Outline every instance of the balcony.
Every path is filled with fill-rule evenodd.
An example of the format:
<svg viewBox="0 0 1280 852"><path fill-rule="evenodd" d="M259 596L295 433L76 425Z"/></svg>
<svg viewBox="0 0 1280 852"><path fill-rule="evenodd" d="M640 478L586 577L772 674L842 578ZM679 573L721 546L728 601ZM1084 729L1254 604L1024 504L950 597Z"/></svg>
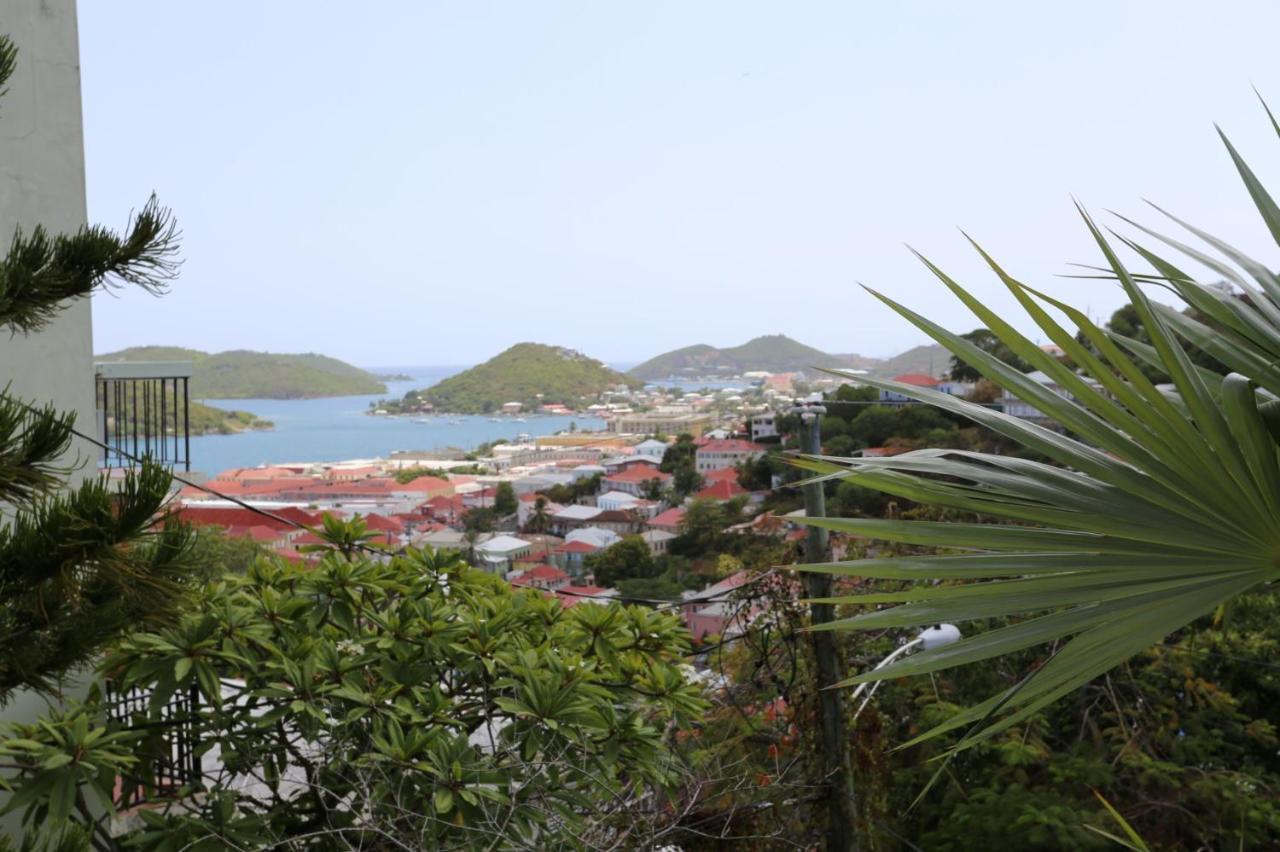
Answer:
<svg viewBox="0 0 1280 852"><path fill-rule="evenodd" d="M99 454L99 467L109 470L135 466L135 459L146 457L172 468L190 472L189 393L188 384L192 369L192 362L97 362L95 366L96 396L95 407L100 439L106 447Z"/></svg>

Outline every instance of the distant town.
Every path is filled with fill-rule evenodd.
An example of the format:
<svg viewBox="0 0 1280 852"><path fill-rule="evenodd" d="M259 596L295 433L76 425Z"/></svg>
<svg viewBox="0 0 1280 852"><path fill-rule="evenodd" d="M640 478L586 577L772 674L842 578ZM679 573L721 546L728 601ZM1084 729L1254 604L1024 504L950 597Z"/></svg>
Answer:
<svg viewBox="0 0 1280 852"><path fill-rule="evenodd" d="M556 402L529 408L519 400L503 403L491 418L529 424L516 441L498 441L475 449L400 451L386 457L335 462L301 461L221 471L204 485L182 489L178 515L192 524L222 526L230 536L247 538L292 562L315 559L323 539L298 527L321 524L324 514L360 518L381 547L424 546L462 551L473 565L506 579L512 586L533 588L569 607L631 598L596 567L625 550L651 567L664 565L673 542L689 531L688 513L717 506L718 533L739 533L770 538L796 553L803 539L802 508L780 512L772 491L784 482L777 459L790 448L783 424L796 397L827 398L833 404L894 410L914 404L904 393L856 387L856 379L816 373L747 371L726 387L693 391L651 385L637 389L621 383L576 408ZM746 629L743 610L722 599L747 573L681 572L679 588L643 585L638 588L681 601L686 624L695 639ZM976 384L915 372L892 377L893 382L972 399ZM549 435L534 435L541 416L603 418L605 430L566 429ZM372 408L371 416L445 417L424 400L414 405ZM1005 393L995 403L1018 416L1040 420L1039 412ZM912 447L893 444L853 449L854 456L892 455ZM662 569L629 567L611 573L610 579L639 580ZM224 498L232 498L275 515L275 521ZM1061 393L1041 372L1027 375Z"/></svg>

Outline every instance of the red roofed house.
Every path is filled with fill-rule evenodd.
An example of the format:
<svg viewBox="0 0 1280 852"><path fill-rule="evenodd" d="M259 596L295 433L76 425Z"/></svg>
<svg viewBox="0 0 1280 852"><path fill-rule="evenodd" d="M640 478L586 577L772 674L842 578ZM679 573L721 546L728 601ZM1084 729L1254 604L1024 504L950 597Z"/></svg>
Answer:
<svg viewBox="0 0 1280 852"><path fill-rule="evenodd" d="M893 377L892 381L927 389L936 389L940 380L925 374L909 373ZM894 391L880 390L880 401L898 404L915 401L910 397Z"/></svg>
<svg viewBox="0 0 1280 852"><path fill-rule="evenodd" d="M659 471L655 466L643 464L629 466L603 479L603 488L607 491L619 491L641 497L644 491L645 483L656 480L664 486L671 481L673 475Z"/></svg>
<svg viewBox="0 0 1280 852"><path fill-rule="evenodd" d="M592 585L574 585L559 590L555 593L564 608L569 608L581 604L609 604L618 594L616 590Z"/></svg>
<svg viewBox="0 0 1280 852"><path fill-rule="evenodd" d="M744 461L756 458L764 453L766 447L743 439L727 438L707 441L697 448L695 458L696 470L700 473L734 467Z"/></svg>
<svg viewBox="0 0 1280 852"><path fill-rule="evenodd" d="M740 598L732 593L750 579L748 572L740 571L694 595L687 597L682 606L686 627L695 640L701 640L711 634L723 637L740 633L761 610L759 603L746 598Z"/></svg>
<svg viewBox="0 0 1280 852"><path fill-rule="evenodd" d="M573 574L580 574L582 570L583 558L587 555L601 549L587 541L570 541L556 547L553 553L553 557L558 565Z"/></svg>
<svg viewBox="0 0 1280 852"><path fill-rule="evenodd" d="M195 525L214 525L228 528L262 526L283 530L296 529L298 525L312 526L320 522L320 517L294 507L276 508L269 510L269 515L238 507L216 507L183 505L173 513L182 521Z"/></svg>
<svg viewBox="0 0 1280 852"><path fill-rule="evenodd" d="M686 511L683 507L675 507L665 511L650 519L646 524L649 529L678 533L680 524Z"/></svg>
<svg viewBox="0 0 1280 852"><path fill-rule="evenodd" d="M735 481L721 479L695 493L692 499L702 499L720 502L727 501L737 496L750 493Z"/></svg>
<svg viewBox="0 0 1280 852"><path fill-rule="evenodd" d="M568 586L570 581L569 575L560 569L552 566L541 565L522 572L519 576L508 579L511 585L517 587L535 588L550 591L554 591Z"/></svg>

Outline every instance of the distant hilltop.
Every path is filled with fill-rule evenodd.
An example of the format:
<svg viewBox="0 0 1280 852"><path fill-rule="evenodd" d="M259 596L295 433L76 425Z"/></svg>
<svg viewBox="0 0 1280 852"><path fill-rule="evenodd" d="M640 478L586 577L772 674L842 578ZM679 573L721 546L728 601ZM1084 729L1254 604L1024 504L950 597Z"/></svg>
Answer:
<svg viewBox="0 0 1280 852"><path fill-rule="evenodd" d="M194 366L189 386L192 399L268 398L289 399L386 393L386 386L374 375L337 359L313 353L283 354L237 350L213 353L179 347L157 346L141 346L95 356L97 361L191 361Z"/></svg>
<svg viewBox="0 0 1280 852"><path fill-rule="evenodd" d="M935 375L949 366L949 354L941 345L920 346L889 359L880 359L854 354L832 354L801 343L783 334L760 336L736 347L719 348L704 344L696 344L659 355L631 369L628 374L644 381L658 381L671 377L698 378L716 376L731 376L754 371L777 373L804 371L811 372L814 367L847 368L865 370L874 375L892 375L909 372L930 372Z"/></svg>
<svg viewBox="0 0 1280 852"><path fill-rule="evenodd" d="M620 373L577 351L557 346L526 342L511 347L489 360L423 390L409 391L405 402L428 402L438 411L463 414L487 413L500 410L507 402L518 402L526 412L542 404L560 403L573 408L593 400L602 392L621 385L635 389L644 384L637 378Z"/></svg>

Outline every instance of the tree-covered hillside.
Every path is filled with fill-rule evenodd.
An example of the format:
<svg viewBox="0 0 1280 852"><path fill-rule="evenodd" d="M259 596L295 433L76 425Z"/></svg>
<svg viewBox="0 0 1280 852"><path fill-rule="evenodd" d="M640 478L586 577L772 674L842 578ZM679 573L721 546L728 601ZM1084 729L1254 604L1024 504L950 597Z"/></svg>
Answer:
<svg viewBox="0 0 1280 852"><path fill-rule="evenodd" d="M697 344L668 352L646 361L630 370L629 375L648 381L660 380L672 376L733 375L748 371L786 372L811 370L814 366L853 366L850 359L860 357L833 355L801 343L784 335L762 335L736 347L718 348L704 344Z"/></svg>
<svg viewBox="0 0 1280 852"><path fill-rule="evenodd" d="M411 391L410 394L430 402L438 410L459 413L485 413L499 409L505 402L520 402L528 409L542 403L561 403L572 405L594 398L601 392L617 385L639 387L642 383L636 379L613 370L596 360L566 348L534 343L519 343L486 362L442 381L424 391Z"/></svg>
<svg viewBox="0 0 1280 852"><path fill-rule="evenodd" d="M180 347L142 346L96 356L98 361L192 361L193 367L190 390L193 399L217 398L263 398L286 399L385 393L387 387L372 374L337 359L313 353L283 354L235 350L218 353L209 353Z"/></svg>

